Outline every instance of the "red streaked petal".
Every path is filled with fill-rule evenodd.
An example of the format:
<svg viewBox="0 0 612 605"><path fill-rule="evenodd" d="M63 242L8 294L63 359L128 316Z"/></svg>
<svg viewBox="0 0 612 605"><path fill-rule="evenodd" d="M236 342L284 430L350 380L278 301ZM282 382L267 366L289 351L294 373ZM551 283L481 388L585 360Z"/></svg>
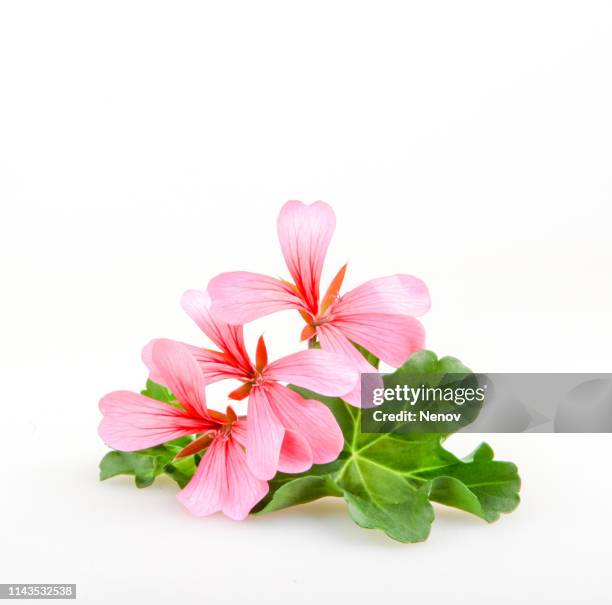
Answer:
<svg viewBox="0 0 612 605"><path fill-rule="evenodd" d="M277 311L287 309L300 309L304 304L292 288L275 278L259 274L240 271L219 274L209 282L208 289L212 302L211 310L215 316L229 324L244 324Z"/></svg>
<svg viewBox="0 0 612 605"><path fill-rule="evenodd" d="M359 375L353 364L342 356L329 351L324 351L317 349L308 349L284 357L269 364L264 375L267 379L291 383L328 396L340 396L350 391L359 382Z"/></svg>
<svg viewBox="0 0 612 605"><path fill-rule="evenodd" d="M245 452L237 440L230 438L227 444L226 467L227 491L222 504L222 510L225 515L235 520L241 520L247 517L252 508L268 493L269 487L267 482L256 478L248 467Z"/></svg>
<svg viewBox="0 0 612 605"><path fill-rule="evenodd" d="M307 205L299 201L287 201L280 211L277 223L277 229L282 251L289 270L297 287L305 299L308 309L316 312L318 306L320 278L326 253L335 228L335 216L331 207L324 202L320 201Z"/></svg>
<svg viewBox="0 0 612 605"><path fill-rule="evenodd" d="M151 362L162 385L167 387L174 395L179 403L187 409L192 410L201 417L208 417L207 412L205 394L205 388L206 382L198 365L187 347L178 342L167 339L158 339L153 342L150 352Z"/></svg>
<svg viewBox="0 0 612 605"><path fill-rule="evenodd" d="M285 430L275 414L269 399L268 390L259 386L253 388L249 398L247 420L247 461L250 469L257 478L264 480L269 480L274 476L278 468L280 452Z"/></svg>
<svg viewBox="0 0 612 605"><path fill-rule="evenodd" d="M300 432L286 428L281 449L279 460L278 470L286 473L299 473L307 470L313 465L313 456L312 449L308 441Z"/></svg>
<svg viewBox="0 0 612 605"><path fill-rule="evenodd" d="M318 335L322 350L327 351L331 351L343 356L349 363L352 362L354 368L358 373L359 378L352 389L348 390L340 396L350 404L357 406L361 406L361 384L360 375L363 373L376 373L377 371L363 356L342 332L342 331L333 324L328 323L319 327Z"/></svg>
<svg viewBox="0 0 612 605"><path fill-rule="evenodd" d="M195 475L186 487L177 494L177 498L194 516L205 516L221 510L227 494L227 479L226 456L227 440L219 435L212 443L198 466Z"/></svg>
<svg viewBox="0 0 612 605"><path fill-rule="evenodd" d="M203 432L215 427L214 421L191 416L186 412L174 406L128 391L116 391L108 394L100 400L99 407L104 417L99 426L98 432L106 444L121 451L134 451L151 447L182 436Z"/></svg>
<svg viewBox="0 0 612 605"><path fill-rule="evenodd" d="M394 367L399 367L416 351L422 350L425 345L425 331L418 319L410 316L374 314L356 314L333 320L333 325L343 333L349 340L362 346L386 363Z"/></svg>
<svg viewBox="0 0 612 605"><path fill-rule="evenodd" d="M373 279L344 294L334 307L333 311L336 316L368 313L419 316L427 312L430 307L430 299L427 287L423 281L411 275L397 274L389 276Z"/></svg>
<svg viewBox="0 0 612 605"><path fill-rule="evenodd" d="M327 406L316 400L305 399L295 392L281 385L275 384L270 389L270 398L275 414L285 428L287 433L293 431L309 444L306 450L303 445L300 450L300 440L294 440L291 450L292 460L296 470L278 467L286 472L300 472L305 469L299 468L299 464L305 465L310 458L311 463L319 464L329 462L336 459L342 450L344 443L344 438L341 430L334 416Z"/></svg>
<svg viewBox="0 0 612 605"><path fill-rule="evenodd" d="M219 319L211 310L211 300L208 292L189 290L182 295L181 304L186 313L191 317L202 331L222 350L225 356L225 362L244 372L248 372L252 366L244 344L243 329L241 325L230 325Z"/></svg>

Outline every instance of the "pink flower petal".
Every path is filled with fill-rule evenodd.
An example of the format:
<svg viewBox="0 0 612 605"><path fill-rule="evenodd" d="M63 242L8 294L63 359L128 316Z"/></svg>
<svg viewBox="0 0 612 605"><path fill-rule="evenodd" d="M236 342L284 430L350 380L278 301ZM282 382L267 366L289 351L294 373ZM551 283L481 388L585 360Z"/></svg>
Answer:
<svg viewBox="0 0 612 605"><path fill-rule="evenodd" d="M343 295L333 307L334 316L342 316L368 313L402 315L419 316L427 312L430 307L429 292L424 282L417 278L409 275L396 274L391 276L374 279L367 282Z"/></svg>
<svg viewBox="0 0 612 605"><path fill-rule="evenodd" d="M312 462L319 464L335 460L342 450L344 443L343 434L332 412L320 401L305 399L297 393L279 384L269 386L269 397L276 415L288 432L294 431L309 443L312 454ZM298 470L285 472L302 472Z"/></svg>
<svg viewBox="0 0 612 605"><path fill-rule="evenodd" d="M193 410L199 416L207 417L207 412L205 394L205 380L197 363L187 348L180 343L167 339L157 339L153 343L150 353L151 361L160 384L167 387L181 404L187 409Z"/></svg>
<svg viewBox="0 0 612 605"><path fill-rule="evenodd" d="M291 287L277 279L260 274L245 272L232 272L219 274L208 283L208 292L212 301L211 309L215 317L230 324L244 324L279 310L300 308L303 304Z"/></svg>
<svg viewBox="0 0 612 605"><path fill-rule="evenodd" d="M241 520L246 518L252 508L268 493L269 487L267 482L257 479L249 469L244 451L240 445L233 439L228 439L226 447L227 489L222 505L222 511L229 517L235 520Z"/></svg>
<svg viewBox="0 0 612 605"><path fill-rule="evenodd" d="M231 434L233 439L237 441L243 448L246 448L247 442L247 423L246 418L241 417L232 424L232 430Z"/></svg>
<svg viewBox="0 0 612 605"><path fill-rule="evenodd" d="M205 384L209 384L221 380L228 378L239 378L243 376L244 372L229 364L223 354L215 351L213 351L178 341L170 340L173 342L184 347L188 350L199 365L205 380ZM161 375L153 362L152 354L153 346L158 339L154 339L143 348L141 356L144 363L149 370L149 379L161 385L164 379Z"/></svg>
<svg viewBox="0 0 612 605"><path fill-rule="evenodd" d="M158 372L153 362L152 352L153 346L157 339L153 339L148 343L143 348L141 352L141 358L143 362L149 371L149 379L158 384L162 384L161 383L162 378Z"/></svg>
<svg viewBox="0 0 612 605"><path fill-rule="evenodd" d="M222 509L227 497L227 470L226 461L227 455L225 438L218 435L209 447L198 466L195 474L187 486L177 494L177 498L193 515L200 516L209 515Z"/></svg>
<svg viewBox="0 0 612 605"><path fill-rule="evenodd" d="M288 201L282 208L279 215L277 225L279 238L283 254L289 270L298 288L303 295L310 310L316 312L319 299L319 287L322 269L326 253L335 228L335 216L331 207L324 202L320 201L307 205L299 201Z"/></svg>
<svg viewBox="0 0 612 605"><path fill-rule="evenodd" d="M265 369L264 376L268 379L291 383L317 392L323 395L336 396L346 393L353 389L359 381L359 375L353 363L347 362L344 355L339 355L332 352L314 349L308 349L289 355L273 362Z"/></svg>
<svg viewBox="0 0 612 605"><path fill-rule="evenodd" d="M99 426L98 432L106 444L113 448L123 451L134 451L154 446L185 435L206 431L216 425L205 419L192 417L174 406L128 391L115 391L102 398L99 405L104 417Z"/></svg>
<svg viewBox="0 0 612 605"><path fill-rule="evenodd" d="M285 430L274 413L272 406L269 400L267 388L255 385L251 391L248 404L247 429L247 461L250 469L257 478L264 480L270 480L275 474L278 467L280 452Z"/></svg>
<svg viewBox="0 0 612 605"><path fill-rule="evenodd" d="M317 327L317 332L322 349L326 351L331 351L343 356L348 360L353 363L354 367L359 373L376 373L377 369L367 362L363 356L347 338L340 329L328 323ZM361 406L361 383L359 379L352 389L341 395L344 400L353 405Z"/></svg>
<svg viewBox="0 0 612 605"><path fill-rule="evenodd" d="M359 344L386 363L395 367L399 367L416 351L423 349L425 344L425 332L421 323L416 319L409 316L374 314L357 314L334 319L333 326L337 328L351 341Z"/></svg>
<svg viewBox="0 0 612 605"><path fill-rule="evenodd" d="M205 384L211 384L226 379L240 379L244 377L246 373L244 369L228 362L222 353L189 345L184 345L189 351L199 366L204 378Z"/></svg>
<svg viewBox="0 0 612 605"><path fill-rule="evenodd" d="M188 290L182 295L181 304L185 311L208 337L224 352L230 355L236 361L234 365L248 372L251 368L251 363L245 346L242 325L230 325L216 318L211 312L211 301L207 292L192 290Z"/></svg>
<svg viewBox="0 0 612 605"><path fill-rule="evenodd" d="M313 465L313 455L312 450L308 441L300 432L288 429L286 429L281 449L279 461L278 470L287 473L299 473L307 470Z"/></svg>

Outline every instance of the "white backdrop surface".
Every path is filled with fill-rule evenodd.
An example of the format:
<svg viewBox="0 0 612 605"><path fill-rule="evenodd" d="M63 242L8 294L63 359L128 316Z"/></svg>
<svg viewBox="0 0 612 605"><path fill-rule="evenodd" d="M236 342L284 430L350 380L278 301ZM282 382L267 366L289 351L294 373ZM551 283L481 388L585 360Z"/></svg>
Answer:
<svg viewBox="0 0 612 605"><path fill-rule="evenodd" d="M520 509L492 525L441 507L428 542L406 546L352 524L341 501L324 501L237 524L221 517L193 519L182 508L169 481L138 492L123 478L98 483L97 464L106 449L97 436L97 400L109 390L140 387L146 377L139 350L151 337L166 336L201 343L200 334L177 305L185 288L201 288L219 271L245 269L274 275L286 273L274 229L277 212L286 199L325 200L335 208L338 224L328 257L326 280L348 259L347 287L394 272L413 273L428 282L434 306L424 319L429 349L459 357L478 372L611 371L612 291L610 226L612 195L612 6L605 2L315 2L306 3L4 2L0 6L0 363L3 396L0 406L0 450L4 472L0 508L0 582L77 582L80 601L88 603L262 603L413 601L421 603L609 603L610 519L610 435L486 435L499 457L517 462L524 482ZM296 349L299 318L284 313L247 326L250 347L264 330L272 358ZM480 441L478 435L462 435L448 442L455 453L466 454Z"/></svg>

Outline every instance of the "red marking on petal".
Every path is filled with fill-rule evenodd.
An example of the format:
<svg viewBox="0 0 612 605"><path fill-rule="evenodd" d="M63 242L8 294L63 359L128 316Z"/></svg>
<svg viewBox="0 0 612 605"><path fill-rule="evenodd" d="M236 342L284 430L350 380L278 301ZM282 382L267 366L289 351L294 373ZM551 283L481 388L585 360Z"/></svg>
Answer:
<svg viewBox="0 0 612 605"><path fill-rule="evenodd" d="M347 262L338 272L330 284L322 300L321 304L320 313L323 313L334 303L338 296L345 276L347 266Z"/></svg>
<svg viewBox="0 0 612 605"><path fill-rule="evenodd" d="M235 412L231 406L227 406L226 413L227 418L229 423L233 423L237 420L237 416Z"/></svg>
<svg viewBox="0 0 612 605"><path fill-rule="evenodd" d="M233 360L232 356L224 352L217 351L210 349L204 348L203 350L209 354L214 360L220 363L231 363Z"/></svg>
<svg viewBox="0 0 612 605"><path fill-rule="evenodd" d="M288 281L281 278L278 278L281 283L288 288L288 289L291 293L296 295L301 298L303 298L303 296L298 287L294 284Z"/></svg>
<svg viewBox="0 0 612 605"><path fill-rule="evenodd" d="M215 410L209 409L208 408L207 412L210 417L215 421L219 423L223 424L228 421L227 420L226 415L222 413Z"/></svg>
<svg viewBox="0 0 612 605"><path fill-rule="evenodd" d="M267 351L265 343L263 336L260 336L258 341L256 353L256 370L261 373L267 365L268 361Z"/></svg>
<svg viewBox="0 0 612 605"><path fill-rule="evenodd" d="M305 322L309 324L313 322L314 319L312 315L308 312L300 309L299 312Z"/></svg>
<svg viewBox="0 0 612 605"><path fill-rule="evenodd" d="M317 331L316 332L316 327L311 325L306 325L303 329L301 333L300 338L301 341L308 340L314 336L316 335Z"/></svg>
<svg viewBox="0 0 612 605"><path fill-rule="evenodd" d="M245 383L230 393L228 397L233 400L238 401L245 399L250 393L252 387L252 383Z"/></svg>
<svg viewBox="0 0 612 605"><path fill-rule="evenodd" d="M215 433L211 430L193 441L182 449L175 457L175 459L179 459L187 457L195 454L199 452L208 447L215 437Z"/></svg>

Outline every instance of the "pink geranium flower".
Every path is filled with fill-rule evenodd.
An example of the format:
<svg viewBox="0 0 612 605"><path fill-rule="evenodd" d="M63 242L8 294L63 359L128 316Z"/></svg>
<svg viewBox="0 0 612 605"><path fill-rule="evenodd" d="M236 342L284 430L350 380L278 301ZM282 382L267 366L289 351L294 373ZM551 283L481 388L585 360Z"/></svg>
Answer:
<svg viewBox="0 0 612 605"><path fill-rule="evenodd" d="M280 383L287 382L330 396L339 396L351 391L360 377L353 366L342 357L331 352L316 350L304 350L269 363L264 339L260 337L257 348L255 364L251 360L245 348L242 326L229 325L217 320L210 312L210 300L206 292L192 291L185 292L181 301L183 307L200 328L218 347L218 351L189 346L191 353L198 363L205 381L210 383L226 379L239 379L243 384L229 395L233 400L248 399L246 450L249 468L260 479L271 479L278 470L291 473L303 472L315 464L330 462L337 458L343 447L343 435L331 411L321 402L305 398ZM154 381L157 377L150 353L155 341L143 351L143 357L149 366Z"/></svg>
<svg viewBox="0 0 612 605"><path fill-rule="evenodd" d="M183 457L207 449L191 481L177 496L192 514L202 516L221 511L232 519L244 519L250 511L268 492L268 484L254 476L248 467L244 449L246 445L246 422L244 418L238 418L231 408L224 414L207 409L205 397L205 380L191 353L179 343L160 338L147 349L147 359L155 369L156 380L168 388L175 395L179 407L152 399L129 391L115 391L102 398L100 408L104 416L99 427L99 434L110 447L123 451L134 451L154 446L185 435L203 434L179 453L177 457Z"/></svg>
<svg viewBox="0 0 612 605"><path fill-rule="evenodd" d="M321 201L308 205L295 201L289 201L282 207L278 220L278 234L281 246L293 283L259 274L247 272L235 272L223 273L212 279L208 287L214 314L229 324L243 324L273 312L285 309L298 309L306 323L301 335L302 340L318 338L322 349L335 352L349 358L361 373L376 372L352 343L358 343L391 366L398 367L415 351L424 348L424 328L415 317L424 314L430 307L429 293L424 283L419 279L410 275L398 274L369 281L341 296L340 291L347 266L342 267L324 294L320 295L320 280L324 260L335 226L335 216L330 206ZM359 384L344 398L352 404L360 404L360 389Z"/></svg>

